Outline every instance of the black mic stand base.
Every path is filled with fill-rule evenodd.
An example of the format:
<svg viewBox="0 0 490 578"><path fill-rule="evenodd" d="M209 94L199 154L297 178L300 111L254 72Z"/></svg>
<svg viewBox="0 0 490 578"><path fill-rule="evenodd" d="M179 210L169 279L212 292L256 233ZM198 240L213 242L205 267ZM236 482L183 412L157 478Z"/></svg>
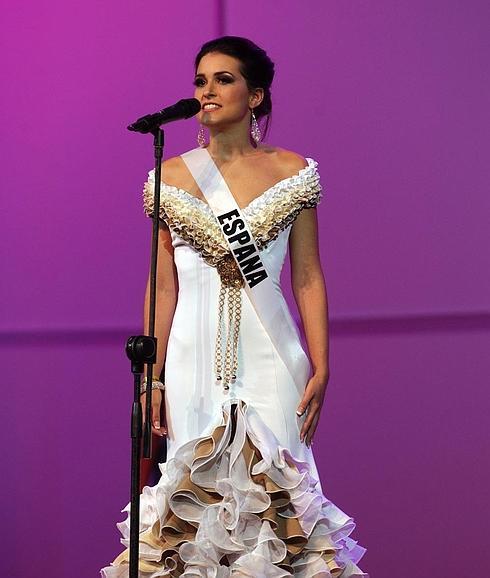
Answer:
<svg viewBox="0 0 490 578"><path fill-rule="evenodd" d="M156 339L151 337L139 335L141 336L131 336L128 340L126 346L126 353L131 362L131 370L134 376L134 392L131 416L131 478L130 521L129 578L138 578L139 552L139 529L140 507L140 480L141 458L142 424L142 410L140 398L141 378L145 363L155 364L157 347Z"/></svg>

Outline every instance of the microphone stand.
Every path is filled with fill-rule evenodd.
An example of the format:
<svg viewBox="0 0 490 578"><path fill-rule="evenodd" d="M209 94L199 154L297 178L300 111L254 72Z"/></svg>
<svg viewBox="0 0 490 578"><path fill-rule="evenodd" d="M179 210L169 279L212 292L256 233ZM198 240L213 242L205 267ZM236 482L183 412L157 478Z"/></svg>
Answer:
<svg viewBox="0 0 490 578"><path fill-rule="evenodd" d="M142 427L142 409L140 398L141 374L146 363L147 371L145 425L143 435L143 457L147 459L151 458L152 448L152 422L151 418L153 366L156 362L157 346L157 340L154 335L155 329L156 283L159 228L161 165L163 156L164 132L159 126L150 131L154 136L155 180L154 189L154 205L152 231L148 333L150 335L131 336L126 343L126 353L131 361L131 370L134 376L134 397L132 406L131 427L132 448L131 453L131 495L130 518L129 573L129 578L138 578L139 556L140 483L140 479Z"/></svg>

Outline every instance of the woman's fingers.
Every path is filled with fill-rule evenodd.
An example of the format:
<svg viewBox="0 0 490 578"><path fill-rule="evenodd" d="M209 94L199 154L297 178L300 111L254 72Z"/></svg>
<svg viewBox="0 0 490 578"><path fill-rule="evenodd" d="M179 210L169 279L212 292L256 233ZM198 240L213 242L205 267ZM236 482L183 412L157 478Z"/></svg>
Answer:
<svg viewBox="0 0 490 578"><path fill-rule="evenodd" d="M313 397L314 393L312 389L307 386L304 393L303 397L296 411L297 415L301 416L305 412L309 405Z"/></svg>
<svg viewBox="0 0 490 578"><path fill-rule="evenodd" d="M312 440L316 430L320 415L320 411L316 411L311 424L306 434L306 442L307 447L311 447Z"/></svg>
<svg viewBox="0 0 490 578"><path fill-rule="evenodd" d="M152 409L151 413L152 425L152 433L161 437L167 434L167 429L165 425L161 426L161 417L163 413L162 408L162 391L159 389L154 389L152 392ZM146 413L145 409L146 403L146 394L143 394L141 398L143 413L143 422L144 424Z"/></svg>
<svg viewBox="0 0 490 578"><path fill-rule="evenodd" d="M306 418L301 428L300 435L300 442L305 441L308 447L311 445L313 436L316 430L319 419L325 393L326 383L326 379L314 375L309 381L305 389L302 400L297 409L297 413L300 417L307 410Z"/></svg>
<svg viewBox="0 0 490 578"><path fill-rule="evenodd" d="M311 387L311 379L307 385L304 392L303 397L296 411L297 415L302 416L306 410L307 411L306 418L302 426L300 433L300 440L301 444L304 440L304 437L309 428L310 425L313 418L313 402L315 395L315 391L313 387Z"/></svg>
<svg viewBox="0 0 490 578"><path fill-rule="evenodd" d="M157 435L162 436L167 433L166 428L161 426L160 419L161 421L162 397L162 392L159 388L152 391L152 431Z"/></svg>
<svg viewBox="0 0 490 578"><path fill-rule="evenodd" d="M161 395L160 390L154 390L152 393L152 413L151 411L152 419L152 424L155 429L160 429L160 415L161 399Z"/></svg>
<svg viewBox="0 0 490 578"><path fill-rule="evenodd" d="M307 416L302 426L300 433L300 440L301 442L305 441L306 436L313 422L315 416L318 412L318 408L316 404L312 401L308 407Z"/></svg>

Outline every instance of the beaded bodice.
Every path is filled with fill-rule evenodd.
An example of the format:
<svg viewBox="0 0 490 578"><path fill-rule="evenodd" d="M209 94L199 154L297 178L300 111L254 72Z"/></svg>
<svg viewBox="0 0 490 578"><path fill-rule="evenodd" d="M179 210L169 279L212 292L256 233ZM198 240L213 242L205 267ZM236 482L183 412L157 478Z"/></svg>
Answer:
<svg viewBox="0 0 490 578"><path fill-rule="evenodd" d="M186 243L199 253L205 263L217 269L221 282L218 300L218 317L215 350L215 373L217 381L227 390L237 377L238 357L237 351L242 307L242 290L244 282L241 272L212 210L206 202L179 188L162 182L161 187L160 219L164 220L171 230ZM307 165L297 173L278 182L249 203L241 212L247 223L259 251L264 249L292 224L302 209L315 207L319 202L322 190L316 162L307 158ZM153 216L154 208L154 169L149 174L143 190L144 210L148 216Z"/></svg>
<svg viewBox="0 0 490 578"><path fill-rule="evenodd" d="M263 249L294 221L303 208L311 208L316 206L321 198L322 189L316 161L307 157L308 165L295 174L280 181L265 191L246 206L242 212L248 223L259 250ZM164 220L173 231L200 253L203 259L214 268L227 255L231 255L228 245L212 211L208 204L184 190L161 182L161 195L160 219ZM144 211L149 216L153 216L154 192L154 169L148 173L148 179L144 186L143 193Z"/></svg>

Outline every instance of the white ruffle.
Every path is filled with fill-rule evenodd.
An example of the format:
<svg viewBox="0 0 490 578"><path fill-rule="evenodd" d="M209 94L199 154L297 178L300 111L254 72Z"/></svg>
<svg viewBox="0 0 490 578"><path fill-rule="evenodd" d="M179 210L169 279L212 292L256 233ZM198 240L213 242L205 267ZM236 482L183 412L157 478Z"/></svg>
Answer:
<svg viewBox="0 0 490 578"><path fill-rule="evenodd" d="M310 474L309 465L294 458L286 448L280 446L272 432L243 400L228 400L223 403L223 419L210 435L192 440L180 447L173 458L161 465L162 476L156 486L144 488L141 498L140 527L140 578L149 578L181 576L198 578L261 577L280 578L290 576L301 578L326 577L368 577L356 565L366 550L349 537L355 526L354 521L324 496L316 487L318 483ZM193 538L179 543L179 532L166 534L175 544L160 540L145 540L144 536L154 528L169 527L169 516L173 513L173 520L195 530ZM101 574L104 578L128 578L127 550L109 567L102 569ZM127 520L117 525L123 536L121 542L127 547L129 543L129 504L123 511L128 512ZM281 537L280 526L288 520L301 531ZM236 403L234 436L232 440L232 403Z"/></svg>
<svg viewBox="0 0 490 578"><path fill-rule="evenodd" d="M254 199L242 210L259 249L263 249L294 221L303 209L315 207L319 203L322 196L322 188L317 167L319 163L307 157L307 166L301 169L295 174L279 181ZM212 267L229 252L229 247L213 212L207 203L181 188L161 182L161 192L160 219L164 220L171 229L198 251ZM143 187L143 204L145 213L149 216L153 216L154 206L154 195L155 173L154 169L148 172L148 178Z"/></svg>

